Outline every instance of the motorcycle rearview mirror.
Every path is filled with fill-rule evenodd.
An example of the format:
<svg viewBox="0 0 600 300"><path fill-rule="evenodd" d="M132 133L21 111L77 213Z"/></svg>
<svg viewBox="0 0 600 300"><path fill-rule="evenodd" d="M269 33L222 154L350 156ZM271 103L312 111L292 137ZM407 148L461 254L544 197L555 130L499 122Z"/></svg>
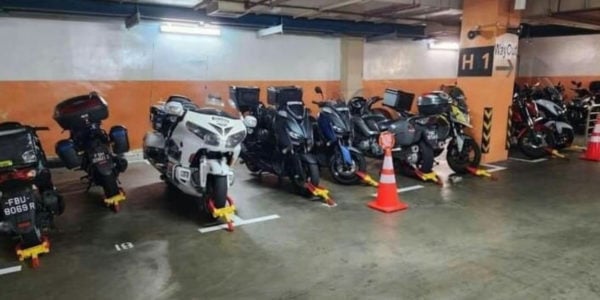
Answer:
<svg viewBox="0 0 600 300"><path fill-rule="evenodd" d="M323 92L320 86L316 86L314 90L315 92L315 93L319 94L323 94Z"/></svg>
<svg viewBox="0 0 600 300"><path fill-rule="evenodd" d="M243 118L243 122L246 127L249 128L255 128L257 125L257 119L253 116L248 115Z"/></svg>
<svg viewBox="0 0 600 300"><path fill-rule="evenodd" d="M178 102L172 101L167 103L166 102L165 107L166 113L173 116L181 117L184 113L184 109L182 104Z"/></svg>

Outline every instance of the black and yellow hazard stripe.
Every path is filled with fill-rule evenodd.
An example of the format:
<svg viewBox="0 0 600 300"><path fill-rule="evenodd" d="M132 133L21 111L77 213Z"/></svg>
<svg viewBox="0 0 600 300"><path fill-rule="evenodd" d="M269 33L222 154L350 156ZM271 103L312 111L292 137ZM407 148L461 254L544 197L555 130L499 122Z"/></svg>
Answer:
<svg viewBox="0 0 600 300"><path fill-rule="evenodd" d="M481 145L482 153L489 153L490 147L491 134L492 122L493 108L489 107L485 107L484 110L483 122L482 139Z"/></svg>
<svg viewBox="0 0 600 300"><path fill-rule="evenodd" d="M512 144L511 140L512 128L512 106L509 106L508 111L507 127L506 134L506 140L505 149L508 150L510 149Z"/></svg>

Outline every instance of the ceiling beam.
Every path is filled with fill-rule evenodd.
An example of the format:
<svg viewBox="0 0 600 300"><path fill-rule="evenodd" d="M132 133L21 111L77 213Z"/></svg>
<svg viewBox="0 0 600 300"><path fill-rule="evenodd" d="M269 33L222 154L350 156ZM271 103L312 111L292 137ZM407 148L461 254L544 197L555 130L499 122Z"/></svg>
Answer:
<svg viewBox="0 0 600 300"><path fill-rule="evenodd" d="M293 17L299 18L304 17L313 18L321 14L322 13L348 6L356 4L364 4L369 2L372 0L348 0L344 1L321 7L308 12L296 15Z"/></svg>

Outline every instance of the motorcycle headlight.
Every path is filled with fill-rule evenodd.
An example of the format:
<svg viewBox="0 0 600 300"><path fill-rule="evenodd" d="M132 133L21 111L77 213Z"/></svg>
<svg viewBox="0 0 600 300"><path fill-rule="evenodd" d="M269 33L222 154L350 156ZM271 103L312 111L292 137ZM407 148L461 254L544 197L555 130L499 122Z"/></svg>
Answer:
<svg viewBox="0 0 600 300"><path fill-rule="evenodd" d="M186 125L187 129L203 140L207 145L218 146L220 142L221 138L216 134L211 132L210 131L190 122L187 122Z"/></svg>
<svg viewBox="0 0 600 300"><path fill-rule="evenodd" d="M336 132L334 133L343 133L343 129L335 125L332 126L334 131Z"/></svg>
<svg viewBox="0 0 600 300"><path fill-rule="evenodd" d="M34 163L37 159L35 151L31 150L27 151L22 154L22 158L24 162L25 163Z"/></svg>
<svg viewBox="0 0 600 300"><path fill-rule="evenodd" d="M291 131L290 130L289 134L291 138L297 140L301 138L303 137L299 134L295 132Z"/></svg>
<svg viewBox="0 0 600 300"><path fill-rule="evenodd" d="M234 147L241 143L244 139L246 136L246 132L245 130L234 134L228 137L226 143L226 147Z"/></svg>

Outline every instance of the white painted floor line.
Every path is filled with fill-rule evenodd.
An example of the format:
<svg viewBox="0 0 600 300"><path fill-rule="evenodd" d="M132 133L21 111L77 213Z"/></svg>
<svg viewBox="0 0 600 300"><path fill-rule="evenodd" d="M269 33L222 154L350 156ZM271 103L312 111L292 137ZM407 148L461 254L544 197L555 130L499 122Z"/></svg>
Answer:
<svg viewBox="0 0 600 300"><path fill-rule="evenodd" d="M422 185L413 185L415 186L410 186L398 189L397 188L397 193L401 193L411 191L420 189L425 187ZM370 195L373 197L377 196L376 192L375 194Z"/></svg>
<svg viewBox="0 0 600 300"><path fill-rule="evenodd" d="M510 160L520 161L522 162L533 163L537 163L542 162L548 160L547 158L541 158L533 160L519 158L509 157Z"/></svg>
<svg viewBox="0 0 600 300"><path fill-rule="evenodd" d="M499 171L506 170L507 168L508 167L504 167L491 164L480 164L491 169L485 170L490 173L491 173Z"/></svg>
<svg viewBox="0 0 600 300"><path fill-rule="evenodd" d="M1 269L0 270L0 275L10 274L11 273L20 272L22 270L22 266L20 265L17 266L9 267Z"/></svg>
<svg viewBox="0 0 600 300"><path fill-rule="evenodd" d="M245 220L235 215L234 215L232 219L235 227L261 222L272 220L280 218L280 216L278 215L272 215ZM204 228L200 228L197 230L201 233L206 233L225 229L227 228L227 224L223 224Z"/></svg>

